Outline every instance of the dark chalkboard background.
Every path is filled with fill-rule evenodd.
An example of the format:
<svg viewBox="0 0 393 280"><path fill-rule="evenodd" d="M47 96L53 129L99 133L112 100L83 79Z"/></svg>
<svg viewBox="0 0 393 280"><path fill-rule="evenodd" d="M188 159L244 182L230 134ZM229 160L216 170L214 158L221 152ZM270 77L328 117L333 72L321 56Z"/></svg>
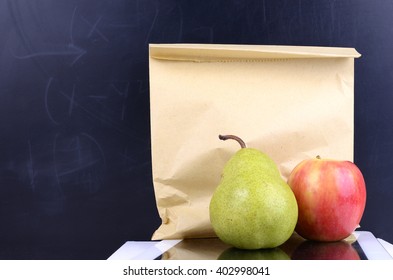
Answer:
<svg viewBox="0 0 393 280"><path fill-rule="evenodd" d="M168 0L0 0L0 255L1 259L106 259L127 240L148 240L160 222L156 211L151 177L149 108L148 43L214 43L300 45L354 47L363 55L355 63L355 161L364 173L368 189L368 199L361 229L371 231L377 236L393 242L393 224L389 221L393 208L393 130L391 126L393 118L393 2L389 0L368 1L364 0L329 1L261 0L182 1Z"/></svg>

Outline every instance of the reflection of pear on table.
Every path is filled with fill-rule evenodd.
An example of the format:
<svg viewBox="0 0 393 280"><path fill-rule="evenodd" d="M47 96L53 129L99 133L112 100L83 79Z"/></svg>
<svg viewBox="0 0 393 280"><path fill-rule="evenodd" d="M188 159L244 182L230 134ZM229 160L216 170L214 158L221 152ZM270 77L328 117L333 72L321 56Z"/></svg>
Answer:
<svg viewBox="0 0 393 280"><path fill-rule="evenodd" d="M290 258L283 250L279 248L265 249L250 250L238 249L234 247L225 250L218 258L220 260L290 260Z"/></svg>
<svg viewBox="0 0 393 280"><path fill-rule="evenodd" d="M162 255L162 260L213 260L217 259L220 254L225 250L230 247L217 238L207 238L203 239L186 239L182 241L170 249Z"/></svg>

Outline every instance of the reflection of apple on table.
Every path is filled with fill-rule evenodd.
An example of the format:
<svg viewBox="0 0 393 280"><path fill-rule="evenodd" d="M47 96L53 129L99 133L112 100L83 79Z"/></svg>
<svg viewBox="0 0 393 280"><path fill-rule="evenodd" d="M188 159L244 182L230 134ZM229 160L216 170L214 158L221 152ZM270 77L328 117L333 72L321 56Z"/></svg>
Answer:
<svg viewBox="0 0 393 280"><path fill-rule="evenodd" d="M360 260L360 257L358 253L352 245L345 241L329 242L305 241L293 252L292 257L293 260Z"/></svg>
<svg viewBox="0 0 393 280"><path fill-rule="evenodd" d="M295 232L287 242L283 244L280 248L289 255L292 260L359 260L360 256L356 250L351 244L356 241L355 236L351 235L347 238L341 241L334 242L330 242L314 241L307 240L302 237Z"/></svg>

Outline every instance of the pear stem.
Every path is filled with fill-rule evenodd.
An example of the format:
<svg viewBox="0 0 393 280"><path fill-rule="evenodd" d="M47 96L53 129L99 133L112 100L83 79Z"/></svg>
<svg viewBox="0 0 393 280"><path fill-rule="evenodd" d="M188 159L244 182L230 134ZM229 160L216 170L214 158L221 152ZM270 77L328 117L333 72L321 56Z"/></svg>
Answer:
<svg viewBox="0 0 393 280"><path fill-rule="evenodd" d="M245 143L240 137L233 135L219 135L219 139L224 141L230 139L235 140L240 144L241 148L246 148L246 144Z"/></svg>

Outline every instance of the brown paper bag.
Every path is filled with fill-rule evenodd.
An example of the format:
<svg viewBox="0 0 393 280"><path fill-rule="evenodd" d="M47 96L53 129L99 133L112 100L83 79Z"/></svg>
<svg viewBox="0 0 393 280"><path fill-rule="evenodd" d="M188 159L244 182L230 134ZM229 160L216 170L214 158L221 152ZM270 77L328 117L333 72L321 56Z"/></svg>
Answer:
<svg viewBox="0 0 393 280"><path fill-rule="evenodd" d="M301 47L281 46L214 45L150 44L150 88L152 165L154 189L158 211L163 223L153 235L152 239L192 238L211 237L215 236L209 221L209 204L213 191L219 183L223 166L240 147L235 141L219 141L218 134L234 134L242 138L247 144L268 154L277 164L284 178L288 176L293 167L302 160L317 156L348 160L353 160L354 86L354 58L361 56L352 48Z"/></svg>

